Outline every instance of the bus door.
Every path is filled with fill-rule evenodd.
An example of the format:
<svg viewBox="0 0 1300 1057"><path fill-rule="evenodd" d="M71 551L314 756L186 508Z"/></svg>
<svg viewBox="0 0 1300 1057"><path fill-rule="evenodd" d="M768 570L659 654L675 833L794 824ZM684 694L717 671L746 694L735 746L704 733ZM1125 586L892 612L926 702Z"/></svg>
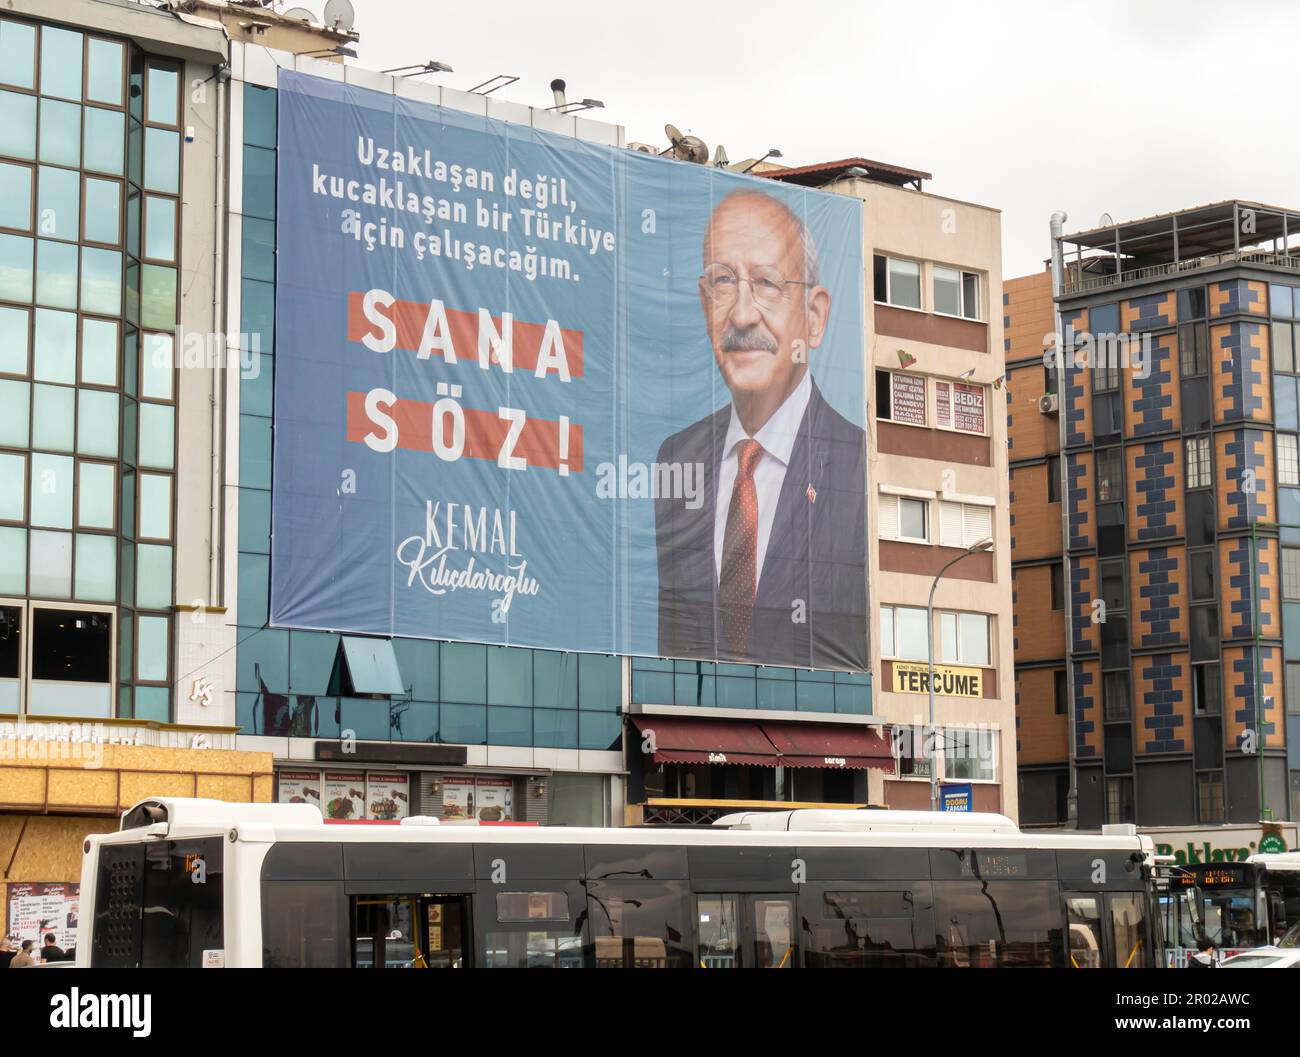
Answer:
<svg viewBox="0 0 1300 1057"><path fill-rule="evenodd" d="M461 895L369 895L353 897L353 965L358 968L460 968L469 966L469 897Z"/></svg>
<svg viewBox="0 0 1300 1057"><path fill-rule="evenodd" d="M1063 893L1066 910L1068 937L1068 965L1073 968L1145 968L1154 964L1151 946L1151 923L1147 921L1143 892L1124 892L1108 893L1067 891Z"/></svg>
<svg viewBox="0 0 1300 1057"><path fill-rule="evenodd" d="M798 964L795 896L787 894L703 894L696 897L697 930L699 939L698 964L701 968L793 968Z"/></svg>

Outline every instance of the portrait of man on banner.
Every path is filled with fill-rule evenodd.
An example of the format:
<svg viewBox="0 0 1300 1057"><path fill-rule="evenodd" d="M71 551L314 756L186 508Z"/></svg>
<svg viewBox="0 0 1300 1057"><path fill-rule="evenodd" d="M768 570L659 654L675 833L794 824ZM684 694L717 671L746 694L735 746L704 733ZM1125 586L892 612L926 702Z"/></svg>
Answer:
<svg viewBox="0 0 1300 1057"><path fill-rule="evenodd" d="M658 496L655 506L659 591L659 652L666 657L716 656L719 660L805 667L866 669L865 431L834 410L819 388L811 370L826 334L835 297L821 282L817 245L806 223L784 201L759 189L733 191L714 208L705 230L698 298L717 370L731 397L725 406L664 440L658 454L659 465L703 467L705 502L692 504L676 496Z"/></svg>

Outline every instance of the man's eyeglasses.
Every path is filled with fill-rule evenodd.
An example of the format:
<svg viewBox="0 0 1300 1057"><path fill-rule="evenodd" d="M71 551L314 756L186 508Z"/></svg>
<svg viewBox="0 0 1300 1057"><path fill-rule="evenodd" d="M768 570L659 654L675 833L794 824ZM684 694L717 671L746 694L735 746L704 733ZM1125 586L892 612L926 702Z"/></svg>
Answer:
<svg viewBox="0 0 1300 1057"><path fill-rule="evenodd" d="M765 266L753 270L748 278L740 278L732 268L724 264L714 263L707 267L701 279L705 292L718 307L725 308L735 303L741 283L749 283L754 300L767 307L775 307L785 302L789 287L812 285L806 282L785 279L775 268Z"/></svg>

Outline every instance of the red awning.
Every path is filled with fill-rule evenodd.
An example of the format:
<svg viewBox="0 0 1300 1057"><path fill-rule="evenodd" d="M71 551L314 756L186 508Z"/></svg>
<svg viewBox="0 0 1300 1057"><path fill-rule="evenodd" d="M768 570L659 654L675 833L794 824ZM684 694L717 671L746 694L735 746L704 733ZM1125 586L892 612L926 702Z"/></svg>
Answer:
<svg viewBox="0 0 1300 1057"><path fill-rule="evenodd" d="M632 722L643 735L653 731L653 758L655 762L738 764L758 766L814 767L836 769L878 769L892 771L894 766L889 735L864 726L811 723L700 719L635 715Z"/></svg>
<svg viewBox="0 0 1300 1057"><path fill-rule="evenodd" d="M653 733L653 759L657 762L738 764L776 766L780 763L776 750L756 722L713 720L637 715L632 717L634 724L643 735Z"/></svg>
<svg viewBox="0 0 1300 1057"><path fill-rule="evenodd" d="M878 733L867 726L765 721L760 724L764 732L780 754L778 761L781 766L802 767L893 770L894 765L889 734L885 732Z"/></svg>

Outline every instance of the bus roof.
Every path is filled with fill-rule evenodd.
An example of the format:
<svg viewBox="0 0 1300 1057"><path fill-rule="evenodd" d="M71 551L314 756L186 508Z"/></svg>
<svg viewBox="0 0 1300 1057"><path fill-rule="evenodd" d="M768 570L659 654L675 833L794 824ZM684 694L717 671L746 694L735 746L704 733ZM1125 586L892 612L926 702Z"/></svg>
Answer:
<svg viewBox="0 0 1300 1057"><path fill-rule="evenodd" d="M1246 861L1251 864L1259 865L1268 870L1275 871L1300 872L1300 852L1288 852L1284 853L1260 853L1249 856Z"/></svg>

